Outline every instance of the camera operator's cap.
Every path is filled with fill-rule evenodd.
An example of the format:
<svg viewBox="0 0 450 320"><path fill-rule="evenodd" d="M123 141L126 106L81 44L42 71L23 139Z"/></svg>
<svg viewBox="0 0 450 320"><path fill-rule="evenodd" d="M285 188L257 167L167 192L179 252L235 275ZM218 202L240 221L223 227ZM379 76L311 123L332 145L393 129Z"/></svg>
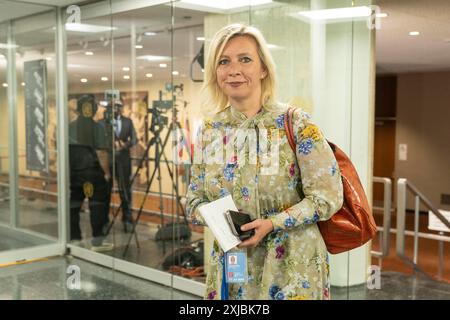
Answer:
<svg viewBox="0 0 450 320"><path fill-rule="evenodd" d="M81 116L85 117L86 118L92 118L95 114L97 111L97 106L94 95L88 94L80 97L77 102L77 110Z"/></svg>

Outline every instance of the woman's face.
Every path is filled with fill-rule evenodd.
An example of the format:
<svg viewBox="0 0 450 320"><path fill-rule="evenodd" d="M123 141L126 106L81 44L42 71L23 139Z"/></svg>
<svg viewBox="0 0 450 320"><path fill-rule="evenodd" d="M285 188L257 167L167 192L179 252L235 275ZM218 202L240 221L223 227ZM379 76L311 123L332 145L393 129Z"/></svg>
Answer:
<svg viewBox="0 0 450 320"><path fill-rule="evenodd" d="M226 45L220 57L216 73L218 85L231 102L242 102L246 100L255 101L260 99L261 95L261 81L266 76L266 72L259 57L257 50L257 42L252 37L246 36L237 36L229 41Z"/></svg>

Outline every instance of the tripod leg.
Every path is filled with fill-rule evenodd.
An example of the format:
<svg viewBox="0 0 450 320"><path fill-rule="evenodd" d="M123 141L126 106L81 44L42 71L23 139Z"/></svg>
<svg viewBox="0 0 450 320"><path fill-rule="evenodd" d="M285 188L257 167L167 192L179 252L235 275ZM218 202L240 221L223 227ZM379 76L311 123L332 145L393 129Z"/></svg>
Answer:
<svg viewBox="0 0 450 320"><path fill-rule="evenodd" d="M136 177L140 174L139 173L143 166L144 160L147 159L148 152L152 144L152 140L150 140L147 144L146 150L144 152L141 158L137 169L130 181L130 186L132 186ZM117 219L118 214L122 208L123 204L121 200L119 207L113 213L113 218L108 227L107 231L105 232L107 237L115 223L116 217ZM151 181L150 179L150 183L151 185Z"/></svg>
<svg viewBox="0 0 450 320"><path fill-rule="evenodd" d="M158 150L159 146L157 142L154 143L156 143L155 148L155 167L151 177L147 184L146 190L139 209L136 219L133 223L133 227L129 238L126 246L124 250L123 257L125 257L133 237L135 233L136 227L142 213L144 205L145 205L147 195L148 195L151 185L155 176L157 172L157 168L159 167L160 155ZM165 252L165 246L164 248L164 254Z"/></svg>
<svg viewBox="0 0 450 320"><path fill-rule="evenodd" d="M161 226L164 227L164 218L163 207L162 188L162 183L161 170L160 163L161 157L161 153L163 154L164 149L159 150L158 145L157 143L158 156L159 161L157 162L158 178L157 176L158 181L159 199L160 206L159 208L160 210ZM162 242L163 244L163 253L164 255L166 251L165 244L165 240L164 238ZM158 138L158 143L161 144L161 140L159 139Z"/></svg>
<svg viewBox="0 0 450 320"><path fill-rule="evenodd" d="M124 209L129 211L125 213L130 217L124 219L124 223L127 223L127 219L131 219L132 223L134 224L132 217L132 204L130 196L131 196L131 183L127 183L126 178L127 180L127 174L125 174L129 172L129 169L125 169L121 164L117 164L118 176L118 180L120 199L121 197L122 214L125 215ZM137 248L141 248L140 247L136 231L134 234ZM124 208L124 202L126 204L126 208Z"/></svg>
<svg viewBox="0 0 450 320"><path fill-rule="evenodd" d="M185 223L188 224L187 218L182 205L181 206L180 198L177 185L175 182L174 176L172 171L168 163L168 160L163 150L162 154L166 163L169 174L171 178L173 190L175 191L176 195L176 199L177 205L180 208L184 218ZM173 124L171 124L171 125L168 132L163 144L161 145L162 151L165 147L172 132L173 128ZM179 124L176 125L179 126Z"/></svg>

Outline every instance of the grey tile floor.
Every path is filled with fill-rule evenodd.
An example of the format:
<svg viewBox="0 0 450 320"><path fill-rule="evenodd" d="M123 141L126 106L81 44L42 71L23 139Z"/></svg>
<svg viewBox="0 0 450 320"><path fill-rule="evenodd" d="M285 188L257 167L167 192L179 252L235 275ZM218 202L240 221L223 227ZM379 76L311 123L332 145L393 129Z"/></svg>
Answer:
<svg viewBox="0 0 450 320"><path fill-rule="evenodd" d="M0 299L7 300L84 300L88 299L97 300L183 300L201 299L199 297L148 281L137 278L88 262L68 256L69 257L59 257L26 264L0 268ZM70 274L66 272L71 265L79 266L80 270L81 289L69 289L66 283Z"/></svg>
<svg viewBox="0 0 450 320"><path fill-rule="evenodd" d="M172 242L174 241L155 241L155 236L158 230L158 225L153 223L141 222L137 225L136 233L140 248L138 248L134 237L130 243L129 250L125 252L126 246L129 240L130 234L124 233L122 224L118 217L106 241L114 244L114 250L104 253L108 255L141 265L147 266L153 268L162 269L161 265L166 256L170 255L174 250L180 247L196 241L202 239L202 234L193 232L191 238L186 241ZM52 237L57 238L58 232L57 209L54 204L39 199L31 201L23 197L20 202L20 220L22 221L20 225L23 229L28 230ZM0 251L30 247L43 244L52 243L50 241L27 235L0 226ZM92 234L88 212L80 212L80 224L84 239L81 244L86 248L90 249L90 235ZM7 201L0 203L0 220L6 221L9 214L9 204Z"/></svg>
<svg viewBox="0 0 450 320"><path fill-rule="evenodd" d="M331 287L331 296L333 300L421 300L450 300L450 284L433 280L419 275L408 275L396 272L386 271L381 271L380 289L368 289L366 284L345 288L341 288Z"/></svg>
<svg viewBox="0 0 450 320"><path fill-rule="evenodd" d="M79 259L57 258L48 261L10 267L0 269L0 299L181 299L198 298L143 280L132 277ZM381 277L381 289L368 290L366 285L355 286L348 288L338 288L332 287L331 293L332 299L339 300L351 299L368 300L387 299L391 300L400 299L441 299L450 300L450 284L438 282L417 276L410 276L399 273L383 271ZM162 243L154 240L158 225L145 223L139 223L137 232L141 249L137 248L135 241L133 240L125 260L161 270L161 263L166 255L172 251L173 243L168 240L163 248ZM25 199L21 201L21 214L25 228L52 236L57 236L57 220L56 209L42 200L29 201ZM40 244L42 240L20 237L8 233L0 228L0 251ZM123 252L129 236L123 233L119 220L108 239L115 244L115 249L107 254L118 258L123 259ZM83 274L81 290L68 290L65 285L67 265L74 264L82 266ZM90 235L89 214L81 213L81 225L85 235ZM9 210L8 201L0 203L0 220L6 221ZM200 240L201 235L194 233L190 241ZM89 249L89 242L86 238L85 244Z"/></svg>
<svg viewBox="0 0 450 320"><path fill-rule="evenodd" d="M53 258L37 262L0 268L0 299L73 300L87 299L98 300L186 300L197 300L201 297L192 295L141 279L79 259L68 256ZM394 272L382 272L380 289L369 290L365 285L355 286L348 288L338 288L332 287L331 296L333 300L450 300L450 284L443 283L416 276L410 276ZM69 276L67 270L70 265L78 266L81 271L81 289L68 289L66 284Z"/></svg>

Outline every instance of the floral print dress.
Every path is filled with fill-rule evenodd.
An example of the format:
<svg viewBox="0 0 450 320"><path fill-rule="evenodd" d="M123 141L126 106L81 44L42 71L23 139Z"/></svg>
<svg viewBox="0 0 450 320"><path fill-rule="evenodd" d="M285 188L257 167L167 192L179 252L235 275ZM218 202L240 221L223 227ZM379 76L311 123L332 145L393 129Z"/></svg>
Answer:
<svg viewBox="0 0 450 320"><path fill-rule="evenodd" d="M271 219L275 229L254 248L248 248L248 283L228 285L230 299L330 299L329 262L326 247L316 222L329 219L342 205L343 195L340 172L332 151L319 129L310 121L310 117L298 108L294 113L293 120L296 149L295 156L288 142L284 128L284 116L287 107L280 104L272 112L263 107L254 117L248 118L231 106L203 121L197 138L201 140L202 161L195 161L191 168L191 182L188 189L187 211L194 223L205 224L198 210L199 206L231 194L238 209L250 214L252 218ZM215 240L210 257L210 266L207 273L205 299L221 299L221 294L224 254ZM269 154L275 155L268 162ZM211 161L222 158L224 161ZM256 145L251 143L256 138ZM236 132L247 132L240 135Z"/></svg>

